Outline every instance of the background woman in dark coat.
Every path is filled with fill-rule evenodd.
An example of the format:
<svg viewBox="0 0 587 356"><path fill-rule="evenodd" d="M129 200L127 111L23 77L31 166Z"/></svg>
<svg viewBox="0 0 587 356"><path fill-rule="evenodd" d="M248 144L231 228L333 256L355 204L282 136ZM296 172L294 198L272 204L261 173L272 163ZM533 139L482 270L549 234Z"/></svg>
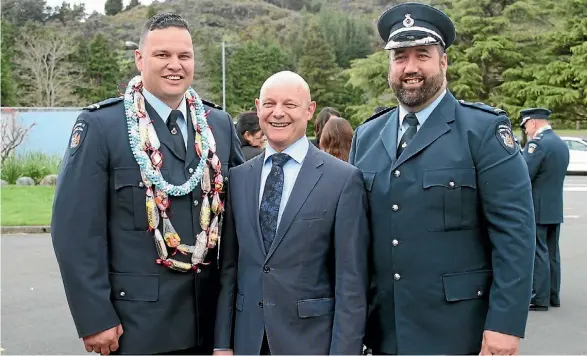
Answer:
<svg viewBox="0 0 587 356"><path fill-rule="evenodd" d="M265 143L265 134L260 130L259 121L256 111L250 111L239 114L237 118L236 128L241 144L241 148L246 160L248 160L258 155L264 151Z"/></svg>

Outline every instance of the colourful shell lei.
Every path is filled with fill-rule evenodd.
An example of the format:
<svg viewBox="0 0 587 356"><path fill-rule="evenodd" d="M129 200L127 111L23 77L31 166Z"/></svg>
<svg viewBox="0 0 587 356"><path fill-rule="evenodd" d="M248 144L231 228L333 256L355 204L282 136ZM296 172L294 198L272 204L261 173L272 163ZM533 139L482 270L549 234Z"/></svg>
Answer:
<svg viewBox="0 0 587 356"><path fill-rule="evenodd" d="M196 269L203 264L208 250L216 247L220 239L220 229L224 207L222 199L223 189L223 179L221 171L221 163L216 153L216 143L207 122L207 116L201 99L191 87L184 93L189 107L189 112L195 131L195 148L200 160L196 170L184 184L177 186L168 183L163 177L160 171L163 161L163 157L159 150L160 144L154 127L146 111L142 89L142 76L137 76L129 82L125 92L124 101L130 145L134 156L140 168L142 179L146 187L146 208L150 231L154 231L154 238L159 257L155 262L175 270L185 272ZM181 244L181 239L168 218L169 196L180 196L189 194L200 183L203 194L200 215L200 224L202 231L197 235L194 246ZM185 255L191 254L191 264L169 258L168 247L172 249L171 257L179 252ZM162 221L163 233L159 229Z"/></svg>

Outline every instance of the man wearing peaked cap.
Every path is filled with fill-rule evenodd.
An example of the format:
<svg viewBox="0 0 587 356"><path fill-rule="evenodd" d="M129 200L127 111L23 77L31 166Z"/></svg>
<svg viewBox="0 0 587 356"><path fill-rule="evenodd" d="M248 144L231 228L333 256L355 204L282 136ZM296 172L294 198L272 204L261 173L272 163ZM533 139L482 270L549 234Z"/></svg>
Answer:
<svg viewBox="0 0 587 356"><path fill-rule="evenodd" d="M378 30L389 53L389 83L400 106L377 112L355 131L349 161L361 170L370 205L370 230L372 234L372 279L365 345L376 354L512 354L518 353L519 339L524 336L531 294L533 261L535 245L535 227L530 180L527 167L513 136L510 121L504 111L481 103L458 101L447 88L448 59L445 51L456 39L455 27L449 17L438 9L420 3L403 3L388 10L378 20Z"/></svg>
<svg viewBox="0 0 587 356"><path fill-rule="evenodd" d="M527 135L529 142L524 148L523 155L528 166L532 187L536 225L536 246L533 281L533 294L529 310L546 311L551 306L560 307L560 288L561 278L559 244L560 225L563 221L563 186L569 160L569 151L567 146L552 129L548 122L551 111L543 108L533 108L520 111L522 120L520 125Z"/></svg>

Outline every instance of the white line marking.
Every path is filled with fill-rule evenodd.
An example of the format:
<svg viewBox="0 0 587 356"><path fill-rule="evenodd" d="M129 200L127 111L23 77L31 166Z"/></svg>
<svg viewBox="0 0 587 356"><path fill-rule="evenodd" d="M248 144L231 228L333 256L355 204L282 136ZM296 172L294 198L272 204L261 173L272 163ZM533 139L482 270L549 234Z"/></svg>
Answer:
<svg viewBox="0 0 587 356"><path fill-rule="evenodd" d="M581 192L587 192L587 187L566 187L568 188L563 188L564 191Z"/></svg>
<svg viewBox="0 0 587 356"><path fill-rule="evenodd" d="M580 218L580 216L578 215L565 215L564 218L569 218L573 219Z"/></svg>

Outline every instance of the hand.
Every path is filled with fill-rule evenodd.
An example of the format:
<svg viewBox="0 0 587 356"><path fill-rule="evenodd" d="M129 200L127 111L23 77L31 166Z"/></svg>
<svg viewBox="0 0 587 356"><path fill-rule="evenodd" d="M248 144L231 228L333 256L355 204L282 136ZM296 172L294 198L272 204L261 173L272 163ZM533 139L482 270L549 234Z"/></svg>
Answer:
<svg viewBox="0 0 587 356"><path fill-rule="evenodd" d="M219 351L214 351L213 354L215 356L232 356L233 354L233 350L217 350Z"/></svg>
<svg viewBox="0 0 587 356"><path fill-rule="evenodd" d="M519 350L520 337L500 333L494 331L484 330L481 351L479 355L518 355Z"/></svg>
<svg viewBox="0 0 587 356"><path fill-rule="evenodd" d="M84 345L87 352L93 352L98 353L104 355L108 355L119 348L119 344L118 340L123 333L123 329L121 325L119 325L104 331L99 332L89 336L83 338Z"/></svg>

